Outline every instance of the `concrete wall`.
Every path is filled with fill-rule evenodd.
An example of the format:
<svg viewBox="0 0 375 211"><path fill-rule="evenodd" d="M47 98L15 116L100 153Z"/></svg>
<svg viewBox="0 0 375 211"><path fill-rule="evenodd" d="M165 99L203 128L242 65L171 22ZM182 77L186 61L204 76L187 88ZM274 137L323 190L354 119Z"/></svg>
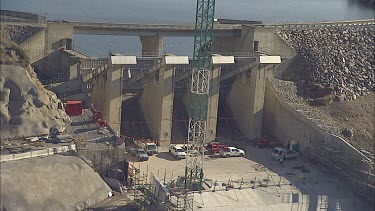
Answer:
<svg viewBox="0 0 375 211"><path fill-rule="evenodd" d="M169 144L171 139L172 121L173 110L174 88L174 75L175 70L173 66L164 65L159 71L155 73L153 78L148 82L143 90L141 95L139 99L140 105L146 121L150 132L153 139L164 141L163 144Z"/></svg>
<svg viewBox="0 0 375 211"><path fill-rule="evenodd" d="M79 59L74 59L69 53L65 52L63 48L59 48L61 49L56 50L49 54L45 57L34 63L34 68L41 80L46 80L55 79L59 78L60 81L64 81L72 79L78 75L78 67Z"/></svg>
<svg viewBox="0 0 375 211"><path fill-rule="evenodd" d="M266 66L257 66L251 70L250 77L246 72L238 75L229 92L227 95L225 100L233 115L241 133L250 139L255 139L261 136L262 129L263 111L264 98L265 82L265 78Z"/></svg>
<svg viewBox="0 0 375 211"><path fill-rule="evenodd" d="M31 64L41 59L45 56L61 47L61 40L66 39L73 40L73 25L69 23L49 22L47 28L40 31L31 37L20 44L20 47L24 49L26 53L29 57Z"/></svg>
<svg viewBox="0 0 375 211"><path fill-rule="evenodd" d="M49 22L46 30L45 43L45 49L46 51L51 50L55 50L62 46L56 44L61 43L62 38L63 39L69 39L73 40L73 24L69 23L53 22Z"/></svg>
<svg viewBox="0 0 375 211"><path fill-rule="evenodd" d="M20 46L25 52L29 58L31 63L32 63L37 60L43 58L45 50L45 43L46 29L44 29L40 31L20 44Z"/></svg>
<svg viewBox="0 0 375 211"><path fill-rule="evenodd" d="M298 140L300 152L303 153L309 148L314 141L320 140L324 140L325 138L326 131L289 106L288 104L284 103L270 81L266 80L266 88L263 125L264 133L274 136L277 140L282 141L285 145L290 140ZM338 147L348 152L354 156L363 159L366 157L357 151L355 148L339 137L332 135L332 142Z"/></svg>
<svg viewBox="0 0 375 211"><path fill-rule="evenodd" d="M298 141L300 154L309 159L313 159L317 161L322 165L326 167L335 175L347 181L348 186L351 186L355 192L363 196L373 203L374 197L374 170L373 163L361 153L342 138L334 135L330 135L331 138L326 138L326 132L312 121L307 118L282 101L277 92L274 88L271 82L267 80L266 87L263 127L264 132L269 135L274 136L277 140L281 141L286 145L290 139Z"/></svg>
<svg viewBox="0 0 375 211"><path fill-rule="evenodd" d="M121 89L122 83L121 77L122 71L122 67L118 66L110 66L106 72L98 76L93 80L92 99L94 104L103 114L107 122L114 131L120 132L121 114L122 97L122 93Z"/></svg>
<svg viewBox="0 0 375 211"><path fill-rule="evenodd" d="M284 57L290 58L297 54L284 40L283 41L273 28L267 28L247 26L243 26L241 32L241 37L214 37L213 44L213 52L223 52L230 53L228 52L245 53L249 53L254 52L254 41L258 41L258 51L263 52L270 55L281 55Z"/></svg>
<svg viewBox="0 0 375 211"><path fill-rule="evenodd" d="M214 37L213 42L213 49L212 47L213 52L252 52L253 50L254 33L255 29L254 27L249 27L243 26L240 37Z"/></svg>

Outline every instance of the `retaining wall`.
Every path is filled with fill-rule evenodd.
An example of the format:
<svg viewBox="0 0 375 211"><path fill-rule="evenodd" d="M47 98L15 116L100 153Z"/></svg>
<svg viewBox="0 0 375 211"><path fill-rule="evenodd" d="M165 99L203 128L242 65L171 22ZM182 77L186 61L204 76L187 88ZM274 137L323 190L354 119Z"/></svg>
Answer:
<svg viewBox="0 0 375 211"><path fill-rule="evenodd" d="M285 145L287 144L289 140L297 140L299 145L299 150L302 156L308 159L317 161L328 170L335 175L346 180L353 190L371 201L374 199L374 167L372 162L364 155L343 139L340 137L330 134L326 131L317 125L311 120L295 110L281 99L271 82L267 79L266 84L263 121L263 132L274 137Z"/></svg>
<svg viewBox="0 0 375 211"><path fill-rule="evenodd" d="M16 154L12 154L2 155L0 157L0 162L2 162L18 160L36 157L47 156L53 155L58 153L67 152L72 150L76 151L76 147L75 144L72 144L72 145L56 147L46 149L42 150L39 150L28 152Z"/></svg>

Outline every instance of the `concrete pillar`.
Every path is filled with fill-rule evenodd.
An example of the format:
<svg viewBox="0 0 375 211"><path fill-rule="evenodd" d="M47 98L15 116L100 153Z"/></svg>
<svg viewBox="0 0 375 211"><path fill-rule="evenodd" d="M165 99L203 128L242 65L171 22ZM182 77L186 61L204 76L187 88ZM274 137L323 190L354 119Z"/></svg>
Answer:
<svg viewBox="0 0 375 211"><path fill-rule="evenodd" d="M172 119L173 109L173 101L174 95L173 86L174 66L165 66L155 73L153 77L146 85L143 90L139 100L141 107L143 113L148 126L150 132L153 139L160 140L166 142L170 142L171 138Z"/></svg>
<svg viewBox="0 0 375 211"><path fill-rule="evenodd" d="M140 36L140 38L142 46L142 55L144 56L158 54L156 55L161 56L163 53L163 37L159 36Z"/></svg>
<svg viewBox="0 0 375 211"><path fill-rule="evenodd" d="M226 98L226 102L229 107L230 108L241 133L250 139L254 139L259 138L262 134L262 127L263 113L265 89L266 77L266 71L267 65L281 64L281 58L278 56L259 56L259 65L251 69L250 75L245 72L237 76L237 78L234 83Z"/></svg>
<svg viewBox="0 0 375 211"><path fill-rule="evenodd" d="M110 61L107 69L99 70L101 73L91 80L93 85L92 96L93 104L102 112L105 119L110 127L115 131L120 133L121 121L122 97L122 71L125 65L132 65L136 64L136 56L111 56Z"/></svg>
<svg viewBox="0 0 375 211"><path fill-rule="evenodd" d="M174 93L174 84L175 64L188 64L188 57L170 56L165 56L163 59L161 68L153 74L152 78L149 81L145 86L139 99L140 105L146 121L150 132L153 139L159 140L161 145L169 145L171 140L172 124L173 107Z"/></svg>
<svg viewBox="0 0 375 211"><path fill-rule="evenodd" d="M122 94L121 89L121 74L122 70L121 66L112 66L107 69L107 71L96 77L93 81L93 85L92 96L93 104L102 112L105 119L112 129L120 133L121 113L121 107L122 103L121 94Z"/></svg>
<svg viewBox="0 0 375 211"><path fill-rule="evenodd" d="M233 85L226 98L226 102L229 107L230 108L241 133L250 139L254 139L261 136L261 132L263 112L264 97L265 87L265 71L264 64L256 67L251 70L250 77L245 73L239 74Z"/></svg>
<svg viewBox="0 0 375 211"><path fill-rule="evenodd" d="M217 65L214 65L214 67L210 75L210 89L208 103L207 124L207 130L206 141L209 142L214 141L216 138L217 116L218 112L219 94L220 88L220 84L221 66Z"/></svg>
<svg viewBox="0 0 375 211"><path fill-rule="evenodd" d="M206 130L207 128L206 137L206 141L207 143L215 140L216 138L217 119L219 99L220 90L221 74L221 65L226 64L234 64L234 56L225 56L217 55L212 57L213 68L210 74L210 86L208 104L207 121ZM183 97L183 102L188 112L190 108L190 87L189 87Z"/></svg>

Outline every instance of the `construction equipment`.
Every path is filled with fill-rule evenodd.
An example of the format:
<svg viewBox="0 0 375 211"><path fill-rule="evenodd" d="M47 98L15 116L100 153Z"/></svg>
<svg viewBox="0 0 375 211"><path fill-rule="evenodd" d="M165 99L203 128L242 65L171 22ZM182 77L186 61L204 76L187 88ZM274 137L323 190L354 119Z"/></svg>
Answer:
<svg viewBox="0 0 375 211"><path fill-rule="evenodd" d="M203 176L203 160L206 142L206 126L208 103L210 73L212 66L212 44L215 4L215 0L197 0L196 18L195 27L196 35L194 41L194 64L192 74L191 88L189 121L187 154L191 155L198 152L198 156L187 156L185 174L185 189L190 191L196 189L201 193Z"/></svg>

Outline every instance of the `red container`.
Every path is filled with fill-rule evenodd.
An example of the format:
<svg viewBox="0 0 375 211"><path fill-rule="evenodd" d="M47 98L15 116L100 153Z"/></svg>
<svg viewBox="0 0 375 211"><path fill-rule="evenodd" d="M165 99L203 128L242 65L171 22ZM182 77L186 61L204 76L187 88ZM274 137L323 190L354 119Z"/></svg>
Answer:
<svg viewBox="0 0 375 211"><path fill-rule="evenodd" d="M64 107L67 114L67 115L72 116L77 116L82 114L82 102L80 101L66 101L68 102L64 103Z"/></svg>

